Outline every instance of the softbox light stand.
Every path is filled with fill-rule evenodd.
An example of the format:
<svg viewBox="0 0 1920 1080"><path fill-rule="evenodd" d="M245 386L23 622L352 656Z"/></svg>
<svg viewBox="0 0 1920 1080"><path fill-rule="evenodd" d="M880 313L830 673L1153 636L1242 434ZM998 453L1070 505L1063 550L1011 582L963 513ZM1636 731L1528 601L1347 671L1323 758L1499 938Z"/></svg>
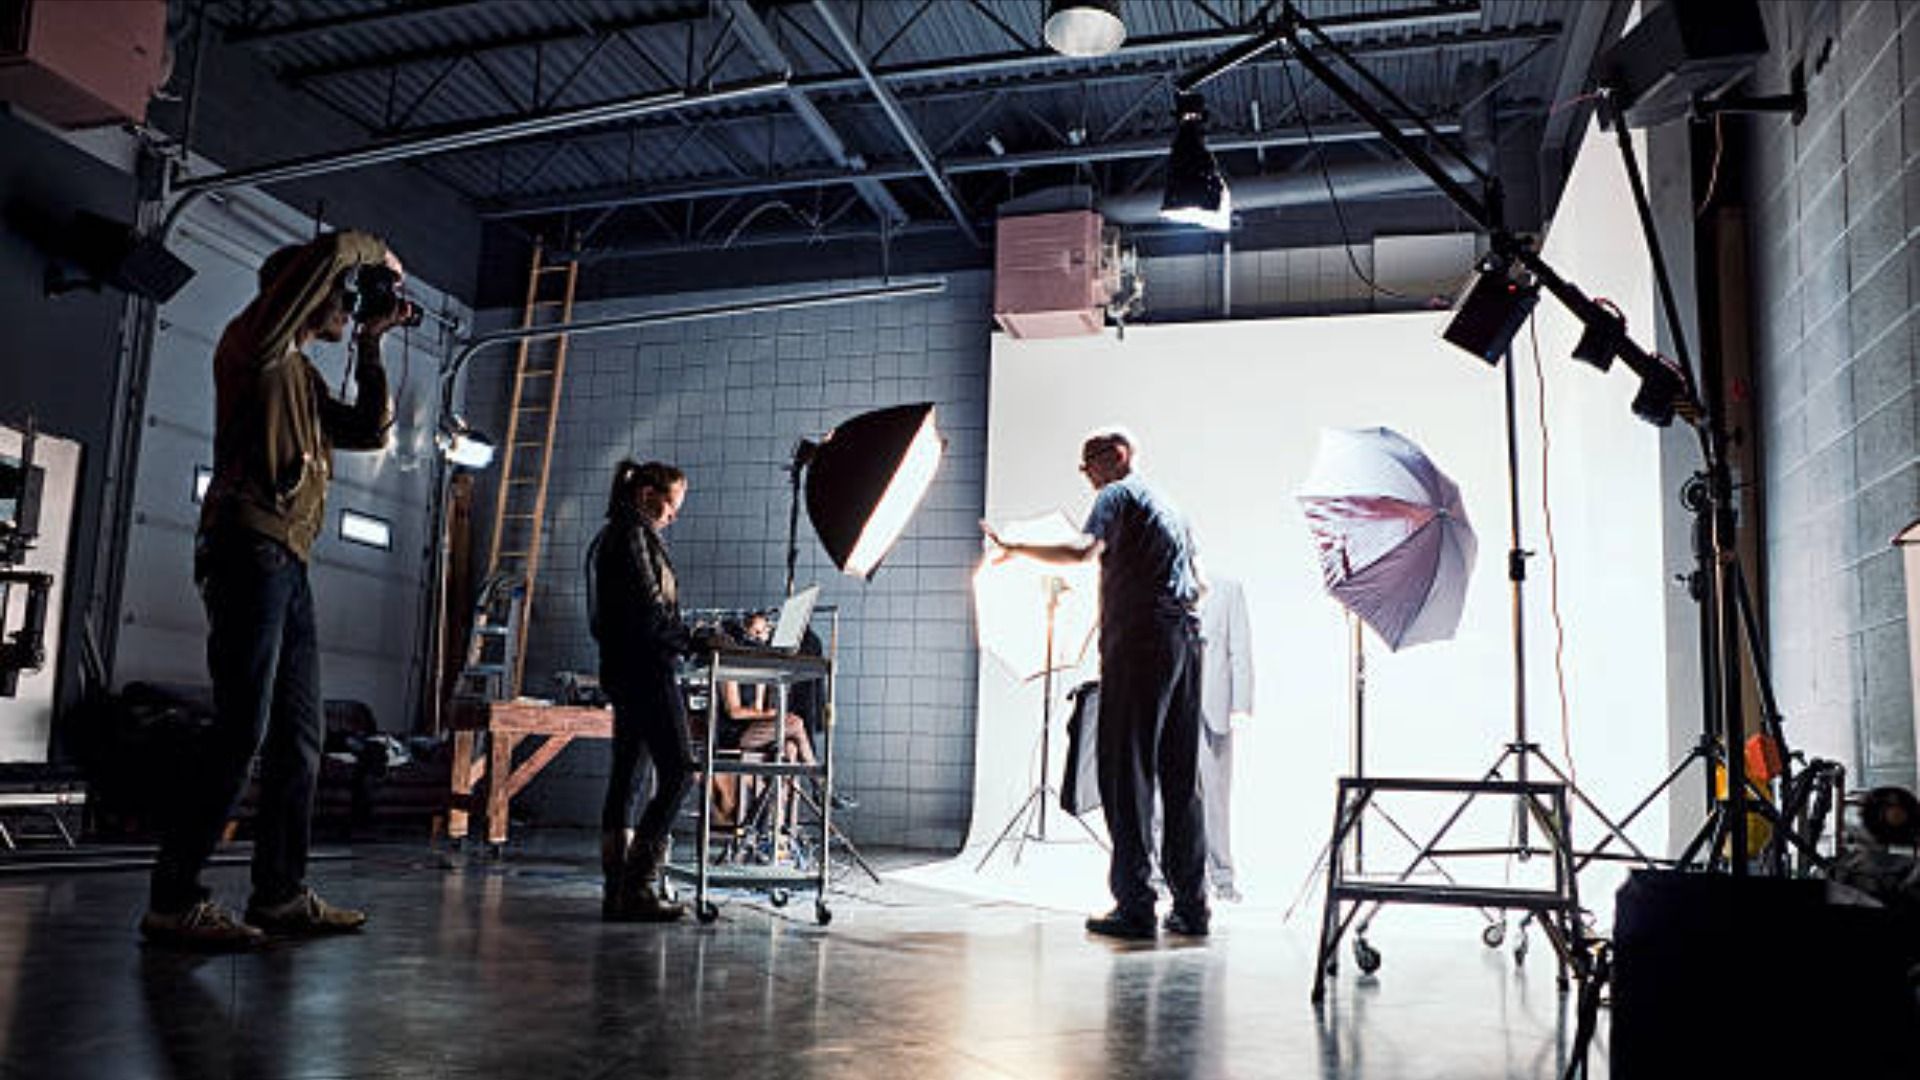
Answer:
<svg viewBox="0 0 1920 1080"><path fill-rule="evenodd" d="M1066 582L1056 575L1048 575L1044 580L1046 593L1045 612L1045 658L1040 676L1042 684L1042 723L1040 768L1036 784L1014 812L976 865L976 873L982 870L1017 828L1020 834L1013 847L1013 861L1017 865L1028 841L1049 842L1047 831L1047 804L1060 799L1060 791L1051 783L1050 750L1055 671L1072 666L1056 662L1055 633L1061 594L1067 590ZM1077 816L1068 814L1097 844L1105 845L1091 827Z"/></svg>
<svg viewBox="0 0 1920 1080"><path fill-rule="evenodd" d="M784 595L790 599L794 593L799 548L798 535L799 507L804 471L812 461L819 444L803 438L797 445L787 469L790 483L790 499L786 548ZM796 794L817 815L828 821L829 845L837 843L860 869L877 885L881 883L881 877L857 847L837 824L832 823L827 811L802 788L796 787ZM830 849L821 856L828 859L831 855Z"/></svg>

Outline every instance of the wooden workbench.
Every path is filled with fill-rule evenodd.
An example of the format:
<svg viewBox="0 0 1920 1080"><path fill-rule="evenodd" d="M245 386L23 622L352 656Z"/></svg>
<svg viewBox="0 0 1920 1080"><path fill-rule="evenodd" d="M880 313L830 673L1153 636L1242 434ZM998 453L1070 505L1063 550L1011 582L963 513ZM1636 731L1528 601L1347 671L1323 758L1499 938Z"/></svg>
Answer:
<svg viewBox="0 0 1920 1080"><path fill-rule="evenodd" d="M607 707L564 706L529 700L457 703L452 711L453 754L448 834L455 841L467 837L470 813L476 809L473 796L475 786L486 780L484 810L489 844L503 845L508 838L510 802L575 738L612 738L612 710ZM515 766L512 755L522 739L541 739L530 756ZM484 735L488 744L485 754L475 755L476 741Z"/></svg>

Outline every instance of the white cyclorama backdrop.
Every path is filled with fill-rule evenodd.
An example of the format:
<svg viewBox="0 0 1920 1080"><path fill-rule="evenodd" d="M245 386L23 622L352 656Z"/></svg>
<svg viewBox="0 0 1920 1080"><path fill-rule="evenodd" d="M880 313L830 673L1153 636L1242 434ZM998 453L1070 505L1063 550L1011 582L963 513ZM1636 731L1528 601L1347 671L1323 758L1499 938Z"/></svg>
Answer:
<svg viewBox="0 0 1920 1080"><path fill-rule="evenodd" d="M1235 736L1234 837L1242 887L1256 902L1287 903L1329 833L1335 778L1349 770L1348 634L1342 610L1323 590L1317 558L1292 493L1308 473L1321 427L1387 425L1414 440L1460 485L1480 550L1457 638L1392 654L1368 632L1367 769L1373 775L1478 778L1514 734L1502 374L1439 340L1447 312L1129 328L1126 336L1046 341L995 338L990 403L986 517L996 523L1057 508L1081 522L1093 496L1076 469L1080 439L1097 425L1123 423L1142 441L1141 471L1191 517L1208 574L1244 581L1250 610L1256 678L1254 718ZM1546 395L1569 726L1580 785L1611 815L1619 817L1666 772L1665 662L1656 431L1630 416L1634 380L1622 370L1605 375L1566 359L1578 327L1547 298L1537 312ZM1524 547L1536 551L1526 589L1529 729L1550 756L1564 763L1546 537L1541 518L1540 420L1530 333L1515 338ZM1041 707L1038 684L1017 684L983 652L972 851L991 841L1036 780ZM1628 217L1609 217L1604 227L1555 235L1570 277L1621 306L1637 334L1649 326L1650 290ZM1665 850L1666 814L1657 803L1635 824L1631 835L1650 850ZM1583 874L1583 901L1605 910L1618 875ZM1625 192L1616 170L1577 195L1606 201ZM1060 783L1065 704L1056 705L1052 781ZM1598 839L1594 815L1575 809L1578 846ZM1433 821L1447 804L1413 804L1403 820ZM1369 829L1370 851L1398 850L1378 827ZM1483 822L1461 842L1504 842ZM1056 816L1049 834L1069 839L1079 831ZM1085 671L1061 677L1063 688L1095 675L1092 655Z"/></svg>

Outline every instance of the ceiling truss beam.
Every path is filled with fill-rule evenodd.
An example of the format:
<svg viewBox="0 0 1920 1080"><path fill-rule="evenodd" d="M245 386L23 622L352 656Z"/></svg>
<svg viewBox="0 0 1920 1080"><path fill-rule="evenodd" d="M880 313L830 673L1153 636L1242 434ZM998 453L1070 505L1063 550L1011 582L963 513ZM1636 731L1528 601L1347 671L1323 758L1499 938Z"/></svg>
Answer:
<svg viewBox="0 0 1920 1080"><path fill-rule="evenodd" d="M882 107L899 138L906 146L966 237L978 247L982 242L971 221L971 216L942 170L931 149L893 93L869 66L857 42L835 13L831 0L814 0L814 10Z"/></svg>
<svg viewBox="0 0 1920 1080"><path fill-rule="evenodd" d="M669 187L632 189L554 198L529 199L481 209L480 216L486 220L505 220L673 201L765 195L851 183L857 179L906 180L924 175L916 161L875 166L861 173L825 172L735 180L731 179ZM1013 154L955 159L945 162L944 171L951 175L1017 171L1111 161L1165 158L1168 142L1156 139ZM1310 141L1301 127L1260 132L1211 132L1207 143L1218 153L1261 148L1307 145ZM1361 124L1334 125L1314 124L1311 142L1325 144L1369 141L1380 137L1371 127ZM1443 133L1457 132L1457 125L1439 124L1435 128Z"/></svg>
<svg viewBox="0 0 1920 1080"><path fill-rule="evenodd" d="M733 22L734 32L763 65L783 77L791 77L792 64L749 0L726 0ZM853 173L865 171L866 163L862 156L849 150L844 140L804 92L789 86L784 95L788 104L815 140L835 164ZM904 222L910 217L880 180L856 179L850 182L879 220L893 224Z"/></svg>
<svg viewBox="0 0 1920 1080"><path fill-rule="evenodd" d="M1239 42L1252 28L1232 32L1211 30L1134 39L1113 55L1097 61L1072 62L1041 48L959 60L948 59L871 68L902 99L920 102L992 91L1046 90L1073 83L1093 85L1179 71L1187 53ZM1376 39L1351 42L1348 52L1378 58L1415 55L1439 49L1535 43L1556 38L1562 27L1556 22L1483 30L1478 28L1479 7L1450 4L1329 18L1321 24L1331 32L1349 35L1394 30L1428 31L1408 40ZM286 79L302 83L420 64L443 64L450 59L587 37L575 29L457 47L441 47L396 53L343 65L296 67L281 72ZM866 82L857 72L795 77L790 84L817 104L831 98L867 98ZM597 31L616 33L632 48L631 31L688 21L685 12L593 24ZM746 109L762 116L787 106L768 102ZM801 26L783 6L769 9L797 28ZM947 85L959 80L979 80L987 85L958 87ZM706 4L696 4L689 10L706 11ZM658 67L650 55L643 62ZM677 81L659 71L664 81Z"/></svg>

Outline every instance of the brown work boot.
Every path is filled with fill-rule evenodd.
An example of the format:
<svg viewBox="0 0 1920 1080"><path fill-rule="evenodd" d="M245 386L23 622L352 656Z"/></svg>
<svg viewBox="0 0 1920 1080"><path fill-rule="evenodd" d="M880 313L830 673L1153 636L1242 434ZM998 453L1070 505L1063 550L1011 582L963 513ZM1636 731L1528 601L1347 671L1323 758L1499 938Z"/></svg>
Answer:
<svg viewBox="0 0 1920 1080"><path fill-rule="evenodd" d="M688 911L684 904L664 899L651 884L628 890L620 915L620 921L639 922L672 922L683 918Z"/></svg>
<svg viewBox="0 0 1920 1080"><path fill-rule="evenodd" d="M621 911L622 891L631 837L631 830L603 831L601 841L601 862L604 881L602 911L603 919L611 921L618 919Z"/></svg>
<svg viewBox="0 0 1920 1080"><path fill-rule="evenodd" d="M664 899L656 884L656 879L667 853L667 843L663 841L646 846L637 841L631 848L628 861L623 868L618 910L613 918L617 921L646 922L668 922L677 920L686 914L684 905Z"/></svg>

